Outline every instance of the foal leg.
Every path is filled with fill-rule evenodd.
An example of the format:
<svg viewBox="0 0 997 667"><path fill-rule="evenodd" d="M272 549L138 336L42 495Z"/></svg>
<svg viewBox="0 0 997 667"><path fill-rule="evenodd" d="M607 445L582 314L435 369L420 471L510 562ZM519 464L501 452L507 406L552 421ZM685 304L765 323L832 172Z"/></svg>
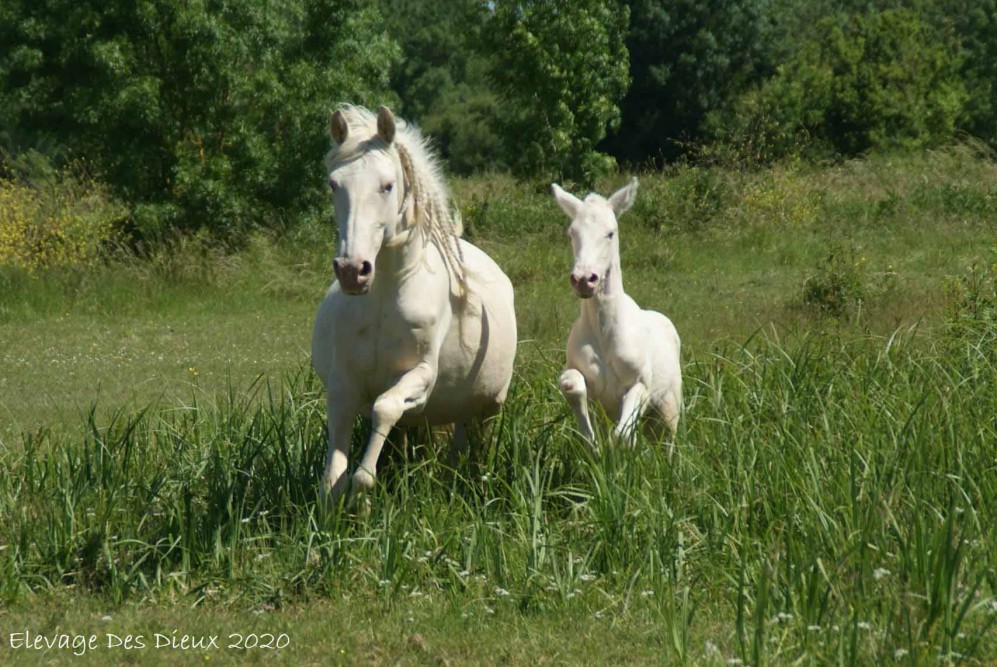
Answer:
<svg viewBox="0 0 997 667"><path fill-rule="evenodd" d="M558 384L561 391L575 415L582 434L590 443L594 443L594 432L590 420L587 399L587 390L584 377L577 369L568 368L563 371L559 378Z"/></svg>
<svg viewBox="0 0 997 667"><path fill-rule="evenodd" d="M624 395L621 402L620 418L614 430L615 435L626 444L633 447L633 438L636 425L640 417L646 409L649 396L646 386L641 382L636 382Z"/></svg>
<svg viewBox="0 0 997 667"><path fill-rule="evenodd" d="M359 466L352 478L352 495L371 489L375 484L377 463L385 440L390 430L407 411L417 411L424 407L437 378L436 369L427 362L423 362L401 376L394 386L379 396L374 403L372 413L372 432Z"/></svg>
<svg viewBox="0 0 997 667"><path fill-rule="evenodd" d="M679 419L681 408L681 401L678 395L674 392L668 392L662 399L657 406L658 411L660 412L666 426L668 433L667 437L670 443L674 445Z"/></svg>

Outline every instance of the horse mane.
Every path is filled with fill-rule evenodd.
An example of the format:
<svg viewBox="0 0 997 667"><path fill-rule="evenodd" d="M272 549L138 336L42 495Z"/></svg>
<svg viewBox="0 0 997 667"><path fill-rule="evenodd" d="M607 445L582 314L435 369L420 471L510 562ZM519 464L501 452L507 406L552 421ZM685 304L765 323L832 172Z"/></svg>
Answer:
<svg viewBox="0 0 997 667"><path fill-rule="evenodd" d="M452 205L437 157L418 128L396 117L396 132L393 144L397 152L405 178L406 198L411 198L414 221L410 223L422 229L439 250L452 275L456 278L464 296L467 292L467 278L463 255L458 239L463 235L462 217ZM328 153L325 160L327 168L371 150L390 151L390 146L377 136L377 115L364 107L344 104L337 107L347 122L349 130L346 140Z"/></svg>

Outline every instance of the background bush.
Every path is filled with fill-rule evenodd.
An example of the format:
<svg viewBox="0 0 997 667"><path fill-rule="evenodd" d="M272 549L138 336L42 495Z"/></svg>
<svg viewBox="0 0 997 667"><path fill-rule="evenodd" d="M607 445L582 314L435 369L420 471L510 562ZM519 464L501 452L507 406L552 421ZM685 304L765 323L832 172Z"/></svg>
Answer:
<svg viewBox="0 0 997 667"><path fill-rule="evenodd" d="M0 57L0 122L14 148L48 143L66 147L70 156L86 156L118 194L133 205L135 227L145 236L159 236L167 228L209 228L224 238L235 239L245 228L257 225L280 226L320 205L321 158L328 146L326 130L330 108L341 99L370 104L387 98L387 69L397 55L396 45L385 36L378 8L357 0L249 0L240 3L151 1L138 3L118 1L15 0L0 7L0 43L7 45Z"/></svg>
<svg viewBox="0 0 997 667"><path fill-rule="evenodd" d="M59 166L81 158L129 209L128 232L147 240L202 229L227 242L242 242L251 227L283 230L301 220L330 215L321 167L329 109L343 100L373 106L386 102L425 130L456 174L511 170L521 179L593 181L617 164L660 167L684 163L750 168L788 156L841 159L883 149L944 145L968 135L997 146L997 0L806 0L753 0L734 4L708 0L499 0L495 2L427 0L288 0L240 2L153 0L140 3L49 0L11 0L0 7L0 177L9 176L11 160L31 148Z"/></svg>
<svg viewBox="0 0 997 667"><path fill-rule="evenodd" d="M102 250L118 240L128 210L121 203L110 197L103 186L86 177L63 174L56 179L35 185L0 179L0 267L13 267L31 273L52 268L79 268L93 265L100 258Z"/></svg>
<svg viewBox="0 0 997 667"><path fill-rule="evenodd" d="M596 146L620 121L618 102L626 90L628 79L628 54L623 42L629 15L627 9L618 3L604 0L554 0L546 2L496 2L486 33L495 64L491 76L505 97L501 119L509 164L518 174L540 174L589 181L612 166L612 162L596 150Z"/></svg>

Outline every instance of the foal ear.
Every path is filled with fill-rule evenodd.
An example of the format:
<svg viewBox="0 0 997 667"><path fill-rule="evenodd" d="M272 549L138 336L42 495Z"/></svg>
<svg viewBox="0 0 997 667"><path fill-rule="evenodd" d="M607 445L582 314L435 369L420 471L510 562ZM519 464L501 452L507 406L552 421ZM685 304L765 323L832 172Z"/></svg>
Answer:
<svg viewBox="0 0 997 667"><path fill-rule="evenodd" d="M330 124L330 134L332 139L337 145L341 145L346 139L349 133L349 127L342 110L337 110L332 113Z"/></svg>
<svg viewBox="0 0 997 667"><path fill-rule="evenodd" d="M630 209L635 201L638 185L638 180L635 176L628 184L620 188L609 198L609 202L616 216L618 217Z"/></svg>
<svg viewBox="0 0 997 667"><path fill-rule="evenodd" d="M387 106L381 106L378 111L377 124L377 132L379 137L388 144L392 144L396 133L396 126L395 117Z"/></svg>
<svg viewBox="0 0 997 667"><path fill-rule="evenodd" d="M551 191L558 204L568 217L572 219L576 217L577 212L582 203L578 198L564 190L555 183L551 183Z"/></svg>

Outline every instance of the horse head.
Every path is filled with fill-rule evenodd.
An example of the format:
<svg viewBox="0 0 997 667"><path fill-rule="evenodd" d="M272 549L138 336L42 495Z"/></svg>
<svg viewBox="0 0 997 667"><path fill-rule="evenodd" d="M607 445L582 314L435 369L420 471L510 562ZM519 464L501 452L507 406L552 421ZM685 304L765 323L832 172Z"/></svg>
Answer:
<svg viewBox="0 0 997 667"><path fill-rule="evenodd" d="M618 216L630 209L636 196L637 182L635 177L630 183L616 191L608 200L592 192L582 201L553 183L550 188L558 204L571 220L568 230L571 239L574 258L570 279L571 286L579 298L590 298L607 283L609 275L614 266L619 267Z"/></svg>
<svg viewBox="0 0 997 667"><path fill-rule="evenodd" d="M402 231L406 215L405 170L402 163L401 148L395 144L396 122L391 110L382 106L378 112L375 133L363 137L359 126L351 125L343 108L332 113L330 132L336 147L330 163L328 182L331 189L339 235L339 247L333 263L334 272L343 292L352 295L360 295L369 291L374 281L377 257L381 249Z"/></svg>

